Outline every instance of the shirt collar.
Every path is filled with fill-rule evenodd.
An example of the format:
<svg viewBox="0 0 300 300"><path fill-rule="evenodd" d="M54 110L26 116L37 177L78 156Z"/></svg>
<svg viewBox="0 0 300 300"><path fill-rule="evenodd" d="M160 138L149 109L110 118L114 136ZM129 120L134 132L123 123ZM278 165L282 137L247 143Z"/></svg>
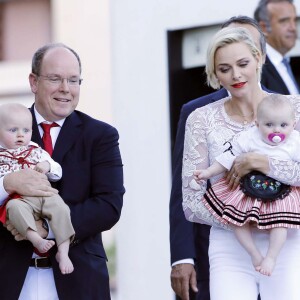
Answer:
<svg viewBox="0 0 300 300"><path fill-rule="evenodd" d="M282 62L283 58L283 56L276 50L268 44L266 44L266 46L267 54L269 58L273 65L277 66ZM287 59L289 59L288 57Z"/></svg>
<svg viewBox="0 0 300 300"><path fill-rule="evenodd" d="M51 122L50 122L44 119L44 117L40 114L39 113L36 109L35 105L34 107L34 111L36 119L38 126L41 123L45 122L46 123L53 123ZM62 119L54 122L57 123L61 128L64 123L65 119L65 118Z"/></svg>

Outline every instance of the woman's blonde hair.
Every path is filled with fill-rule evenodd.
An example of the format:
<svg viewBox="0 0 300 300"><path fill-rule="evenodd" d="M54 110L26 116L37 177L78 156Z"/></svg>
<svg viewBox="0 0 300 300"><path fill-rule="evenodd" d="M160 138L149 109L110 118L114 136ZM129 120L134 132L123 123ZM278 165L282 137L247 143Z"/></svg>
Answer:
<svg viewBox="0 0 300 300"><path fill-rule="evenodd" d="M229 28L228 27L222 29L216 33L210 42L207 51L207 55L206 66L205 70L207 77L207 84L215 89L219 89L220 85L219 81L216 76L215 67L215 57L217 50L227 45L235 43L245 43L248 47L254 57L257 58L257 57L261 58L261 54L259 50L256 46L249 31L246 29L241 27ZM261 77L261 59L257 72L258 81L260 81Z"/></svg>

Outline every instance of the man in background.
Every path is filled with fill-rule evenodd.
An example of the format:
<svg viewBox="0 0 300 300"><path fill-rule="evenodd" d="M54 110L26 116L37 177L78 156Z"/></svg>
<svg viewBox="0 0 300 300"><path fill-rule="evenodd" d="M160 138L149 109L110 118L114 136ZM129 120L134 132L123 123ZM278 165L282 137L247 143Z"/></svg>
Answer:
<svg viewBox="0 0 300 300"><path fill-rule="evenodd" d="M289 62L290 58L286 55L295 45L297 37L296 10L293 0L261 0L258 4L253 17L257 20L265 35L267 43L267 55L265 65L263 66L261 83L267 88L275 92L283 94L299 94L299 87L292 70Z"/></svg>

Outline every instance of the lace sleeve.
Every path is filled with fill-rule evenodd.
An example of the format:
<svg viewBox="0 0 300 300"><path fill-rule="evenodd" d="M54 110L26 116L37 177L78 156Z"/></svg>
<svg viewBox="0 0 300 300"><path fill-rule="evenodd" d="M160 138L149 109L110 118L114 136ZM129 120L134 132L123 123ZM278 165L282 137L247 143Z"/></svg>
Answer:
<svg viewBox="0 0 300 300"><path fill-rule="evenodd" d="M294 186L300 186L300 163L290 160L281 160L274 158L269 157L269 163L270 171L268 175L269 176L281 182Z"/></svg>
<svg viewBox="0 0 300 300"><path fill-rule="evenodd" d="M199 223L227 228L229 226L220 223L213 217L204 205L201 200L205 193L207 185L206 181L202 181L199 185L193 178L193 172L197 169L201 168L201 169L209 167L209 156L211 153L211 149L208 149L208 146L206 138L208 125L206 124L209 122L207 114L200 112L197 110L191 114L187 120L186 126L184 146L182 178L183 204L183 208L186 219L190 221Z"/></svg>

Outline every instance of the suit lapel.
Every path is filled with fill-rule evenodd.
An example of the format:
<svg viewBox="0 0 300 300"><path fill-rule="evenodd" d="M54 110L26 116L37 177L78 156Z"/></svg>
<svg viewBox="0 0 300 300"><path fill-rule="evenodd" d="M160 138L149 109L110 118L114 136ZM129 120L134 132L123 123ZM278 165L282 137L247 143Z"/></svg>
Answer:
<svg viewBox="0 0 300 300"><path fill-rule="evenodd" d="M221 89L217 91L214 93L212 98L211 99L210 103L212 103L219 100L224 98L228 96L229 95L226 89L225 88L221 88Z"/></svg>
<svg viewBox="0 0 300 300"><path fill-rule="evenodd" d="M219 90L218 97L222 97L220 99L227 97L229 95L227 90L224 88L223 88Z"/></svg>
<svg viewBox="0 0 300 300"><path fill-rule="evenodd" d="M276 84L276 88L278 89L274 90L283 94L289 94L289 92L282 78L275 67L270 60L268 56L266 56L266 61L264 65L263 64L263 69L265 69L267 74L266 75L273 79L274 84Z"/></svg>
<svg viewBox="0 0 300 300"><path fill-rule="evenodd" d="M63 161L64 156L70 149L74 144L78 138L82 130L82 122L74 112L68 117L67 117L62 127L56 142L53 153L53 159L60 163Z"/></svg>
<svg viewBox="0 0 300 300"><path fill-rule="evenodd" d="M34 112L34 105L31 106L30 110L32 114L33 119L32 134L32 141L36 143L43 148L44 147L43 145L42 138L41 138L37 123L36 118Z"/></svg>
<svg viewBox="0 0 300 300"><path fill-rule="evenodd" d="M76 141L81 131L81 126L82 122L74 111L69 117L67 117L61 129L54 148L53 155L52 154L53 159L59 163L61 163L65 154L66 154ZM33 118L33 126L32 141L38 143L43 149L43 143L39 131L33 108L34 106L30 108Z"/></svg>

